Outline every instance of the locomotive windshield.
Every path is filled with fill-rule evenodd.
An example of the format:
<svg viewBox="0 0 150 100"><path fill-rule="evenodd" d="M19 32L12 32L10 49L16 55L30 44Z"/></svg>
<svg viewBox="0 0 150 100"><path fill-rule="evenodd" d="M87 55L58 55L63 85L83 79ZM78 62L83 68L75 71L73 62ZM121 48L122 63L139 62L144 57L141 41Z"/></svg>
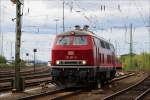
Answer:
<svg viewBox="0 0 150 100"><path fill-rule="evenodd" d="M72 37L68 36L61 36L57 38L56 45L87 45L88 44L87 41L87 36L70 36Z"/></svg>
<svg viewBox="0 0 150 100"><path fill-rule="evenodd" d="M58 37L56 44L59 45L70 45L70 37L68 36L64 36L62 37Z"/></svg>
<svg viewBox="0 0 150 100"><path fill-rule="evenodd" d="M87 45L87 37L85 36L74 36L73 46L74 45Z"/></svg>

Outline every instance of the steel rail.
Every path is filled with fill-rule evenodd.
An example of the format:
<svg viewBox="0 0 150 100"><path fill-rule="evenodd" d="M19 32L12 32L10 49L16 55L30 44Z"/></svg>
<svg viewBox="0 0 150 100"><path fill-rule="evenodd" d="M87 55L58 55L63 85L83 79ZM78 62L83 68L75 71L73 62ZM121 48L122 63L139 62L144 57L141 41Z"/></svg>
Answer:
<svg viewBox="0 0 150 100"><path fill-rule="evenodd" d="M150 88L149 88L145 91L134 100L141 100L146 94L150 92Z"/></svg>
<svg viewBox="0 0 150 100"><path fill-rule="evenodd" d="M26 71L28 72L21 73L22 76L36 74L49 72L49 69L45 69L43 70L37 70L36 72L30 71ZM3 77L7 78L10 77L14 77L15 73L4 73L0 75L0 78L5 78Z"/></svg>
<svg viewBox="0 0 150 100"><path fill-rule="evenodd" d="M19 72L24 73L29 72L33 72L33 68L29 68L27 69L22 70ZM4 73L10 73L14 74L15 73L14 70L8 70L10 71L3 70L5 71L0 71L0 75ZM36 71L42 70L45 69L43 70L48 70L50 68L48 67L44 66L46 67L38 68L37 67ZM30 69L30 70L29 71L29 69Z"/></svg>
<svg viewBox="0 0 150 100"><path fill-rule="evenodd" d="M11 90L13 88L10 86L3 86L5 87L0 87L0 92Z"/></svg>
<svg viewBox="0 0 150 100"><path fill-rule="evenodd" d="M25 83L25 86L26 88L29 87L41 85L39 84L43 82L49 83L53 83L52 82L51 80L42 80L40 81L33 82L27 83ZM12 88L12 87L8 85L9 86L0 87L0 92L7 91L11 90Z"/></svg>
<svg viewBox="0 0 150 100"><path fill-rule="evenodd" d="M137 86L147 79L150 75L150 74L148 75L142 80L133 85L130 86L124 89L113 94L104 98L103 100L110 100L114 98L114 97L124 93L125 92Z"/></svg>
<svg viewBox="0 0 150 100"><path fill-rule="evenodd" d="M69 88L70 87L66 88L62 88L56 89L52 91L45 92L33 95L23 97L16 99L19 100L30 100L40 97L50 95L56 94L61 92L64 91L64 90Z"/></svg>
<svg viewBox="0 0 150 100"><path fill-rule="evenodd" d="M45 73L43 74L36 75L32 75L22 76L22 78L24 78L26 80L31 79L42 78L46 77L50 77L50 74L49 73ZM11 82L13 80L13 76L12 78L8 78L0 79L0 83L9 82Z"/></svg>
<svg viewBox="0 0 150 100"><path fill-rule="evenodd" d="M115 78L112 80L108 82L110 83L121 80L127 78L131 76L134 76L135 74L136 73L131 73L117 78Z"/></svg>
<svg viewBox="0 0 150 100"><path fill-rule="evenodd" d="M54 100L61 100L66 98L72 96L76 95L82 92L84 90L75 90L77 91L73 91L69 93L63 94L65 95L57 96L49 99Z"/></svg>

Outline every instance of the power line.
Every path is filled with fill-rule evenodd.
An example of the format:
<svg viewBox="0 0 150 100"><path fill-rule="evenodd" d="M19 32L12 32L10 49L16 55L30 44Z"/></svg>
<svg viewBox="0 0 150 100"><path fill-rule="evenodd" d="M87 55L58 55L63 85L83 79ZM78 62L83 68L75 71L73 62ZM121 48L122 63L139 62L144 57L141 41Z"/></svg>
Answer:
<svg viewBox="0 0 150 100"><path fill-rule="evenodd" d="M137 8L137 5L135 1L134 4L140 16L144 23L145 25L146 21L147 20L145 20L143 15L140 10L138 6Z"/></svg>
<svg viewBox="0 0 150 100"><path fill-rule="evenodd" d="M64 11L65 1L63 0L63 4L62 2L63 6L63 33L65 31L65 27L64 18Z"/></svg>

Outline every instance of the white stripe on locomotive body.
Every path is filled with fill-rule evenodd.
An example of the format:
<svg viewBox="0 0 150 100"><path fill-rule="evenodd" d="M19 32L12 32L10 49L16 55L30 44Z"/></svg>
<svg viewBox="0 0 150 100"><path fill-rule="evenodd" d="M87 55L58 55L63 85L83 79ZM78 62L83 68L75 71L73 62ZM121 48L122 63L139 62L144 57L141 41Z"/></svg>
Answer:
<svg viewBox="0 0 150 100"><path fill-rule="evenodd" d="M100 67L96 66L50 66L50 68L97 68L108 69L112 69L114 67L112 66L98 66Z"/></svg>

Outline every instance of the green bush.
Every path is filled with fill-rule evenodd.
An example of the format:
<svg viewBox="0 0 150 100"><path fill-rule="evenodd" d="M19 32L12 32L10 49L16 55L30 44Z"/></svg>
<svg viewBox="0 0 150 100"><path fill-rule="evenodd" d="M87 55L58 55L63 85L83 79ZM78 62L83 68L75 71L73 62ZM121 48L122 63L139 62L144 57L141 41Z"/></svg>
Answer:
<svg viewBox="0 0 150 100"><path fill-rule="evenodd" d="M7 62L5 57L4 56L0 56L0 64L6 64L6 62Z"/></svg>
<svg viewBox="0 0 150 100"><path fill-rule="evenodd" d="M132 60L132 67L130 64L130 55L128 54L121 56L120 59L124 66L125 65L124 67L123 65L123 69L128 70L150 70L150 53L148 53L144 52L144 53L133 55L135 56L131 56L133 57Z"/></svg>
<svg viewBox="0 0 150 100"><path fill-rule="evenodd" d="M0 64L0 68L7 69L13 69L14 67L14 65L10 64Z"/></svg>

